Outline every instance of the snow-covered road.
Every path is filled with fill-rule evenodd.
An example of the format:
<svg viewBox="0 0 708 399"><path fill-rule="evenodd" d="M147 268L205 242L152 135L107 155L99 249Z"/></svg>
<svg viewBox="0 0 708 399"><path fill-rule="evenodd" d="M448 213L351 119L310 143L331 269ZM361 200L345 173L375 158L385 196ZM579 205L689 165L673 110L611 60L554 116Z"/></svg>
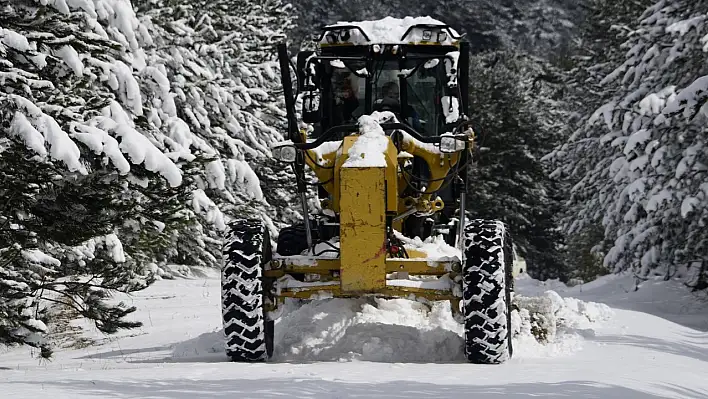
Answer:
<svg viewBox="0 0 708 399"><path fill-rule="evenodd" d="M416 398L708 398L708 304L695 297L675 302L672 309L670 297L681 289L670 284L648 282L636 293L626 292L632 280L623 276L569 289L525 279L518 281L518 291L531 296L552 288L562 295L609 303L616 310L609 320L575 325L557 336L556 341L544 346L523 339L517 340L514 359L503 365L489 366L466 364L461 356L461 338L444 305L429 309L406 301L379 301L331 300L293 310L280 322L276 338L277 358L266 364L237 364L226 362L220 344L219 282L214 278L162 281L128 299L140 308L135 317L144 322L144 327L111 338L99 337L99 342L83 348L58 350L50 363L30 358L28 349L14 349L0 354L0 398L337 398ZM662 318L643 312L655 310Z"/></svg>

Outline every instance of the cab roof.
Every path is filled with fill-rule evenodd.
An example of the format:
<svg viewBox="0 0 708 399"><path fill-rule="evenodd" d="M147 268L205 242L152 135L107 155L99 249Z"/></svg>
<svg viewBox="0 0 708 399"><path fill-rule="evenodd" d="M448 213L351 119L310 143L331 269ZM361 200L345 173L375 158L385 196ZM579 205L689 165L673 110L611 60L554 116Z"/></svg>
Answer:
<svg viewBox="0 0 708 399"><path fill-rule="evenodd" d="M323 27L318 41L321 47L338 46L400 45L426 45L457 46L462 36L447 24L427 16L425 17L410 17L400 18L387 17L379 20L350 22L341 22Z"/></svg>

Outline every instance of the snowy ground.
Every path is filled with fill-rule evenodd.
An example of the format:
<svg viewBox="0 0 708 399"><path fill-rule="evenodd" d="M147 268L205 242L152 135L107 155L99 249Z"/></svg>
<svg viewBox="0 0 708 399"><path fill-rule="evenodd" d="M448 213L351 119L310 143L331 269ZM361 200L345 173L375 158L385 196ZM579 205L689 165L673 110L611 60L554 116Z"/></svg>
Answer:
<svg viewBox="0 0 708 399"><path fill-rule="evenodd" d="M558 303L563 320L554 342L542 346L525 334L517 338L514 359L498 367L466 364L461 354L461 332L444 304L429 308L406 301L329 300L293 309L277 324L276 358L265 364L234 364L225 361L221 345L218 279L213 278L161 281L128 299L140 309L136 317L143 321L145 327L110 338L100 337L96 344L80 349L57 350L54 361L44 362L31 358L27 349L13 349L0 354L0 381L3 397L12 398L334 398L352 397L367 398L530 398L708 398L708 302L671 283L646 282L638 292L631 292L634 283L630 277L611 277L580 287L568 288L557 283L543 284L527 278L518 279L517 290L523 295L540 295L549 288L568 298ZM606 302L613 310L584 301Z"/></svg>

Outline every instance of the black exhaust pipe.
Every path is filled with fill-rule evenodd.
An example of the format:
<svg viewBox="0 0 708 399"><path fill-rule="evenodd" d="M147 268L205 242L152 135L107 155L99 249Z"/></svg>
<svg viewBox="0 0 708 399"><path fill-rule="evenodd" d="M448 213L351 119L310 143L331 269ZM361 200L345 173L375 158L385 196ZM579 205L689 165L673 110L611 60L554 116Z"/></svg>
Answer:
<svg viewBox="0 0 708 399"><path fill-rule="evenodd" d="M281 84L282 84L286 107L288 136L294 143L302 143L303 139L299 132L297 118L295 108L295 98L292 87L292 79L290 73L290 62L286 43L281 43L277 46L281 75ZM306 233L306 237L308 249L312 250L313 244L307 200L306 194L307 188L304 171L305 162L303 151L298 151L298 155L293 165L293 171L296 177L297 187L301 203Z"/></svg>
<svg viewBox="0 0 708 399"><path fill-rule="evenodd" d="M295 143L301 143L301 138L298 130L297 119L295 109L295 99L292 87L292 80L290 72L290 62L286 43L281 43L277 45L278 55L281 73L281 83L282 83L287 115L288 127L288 138Z"/></svg>
<svg viewBox="0 0 708 399"><path fill-rule="evenodd" d="M463 114L470 117L469 100L469 76L470 54L470 46L469 42L463 41L460 44L460 55L458 63L460 80L458 82L462 103Z"/></svg>

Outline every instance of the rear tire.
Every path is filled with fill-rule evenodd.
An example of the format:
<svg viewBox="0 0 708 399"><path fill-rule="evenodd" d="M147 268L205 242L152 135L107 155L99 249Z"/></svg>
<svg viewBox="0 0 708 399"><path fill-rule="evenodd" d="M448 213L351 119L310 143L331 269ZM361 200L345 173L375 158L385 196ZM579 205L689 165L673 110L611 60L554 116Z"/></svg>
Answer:
<svg viewBox="0 0 708 399"><path fill-rule="evenodd" d="M264 265L271 259L271 247L268 231L263 221L256 219L239 219L230 224L223 254L224 260L221 283L222 291L222 307L226 354L234 361L243 362L264 361L272 355L273 349L274 321L268 320L264 306L267 295L266 289L268 285L263 276Z"/></svg>
<svg viewBox="0 0 708 399"><path fill-rule="evenodd" d="M481 364L496 364L506 362L512 355L511 326L511 292L513 283L511 241L508 236L505 225L501 221L471 220L465 225L465 263L462 270L463 310L465 325L465 353L469 362Z"/></svg>

